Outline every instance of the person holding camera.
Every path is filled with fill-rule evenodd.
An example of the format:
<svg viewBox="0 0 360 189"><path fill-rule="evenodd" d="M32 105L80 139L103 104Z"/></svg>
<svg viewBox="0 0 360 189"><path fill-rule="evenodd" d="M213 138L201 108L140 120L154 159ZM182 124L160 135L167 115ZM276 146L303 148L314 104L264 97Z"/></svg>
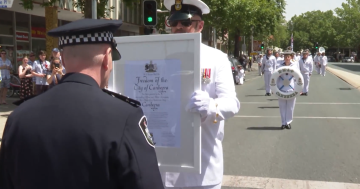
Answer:
<svg viewBox="0 0 360 189"><path fill-rule="evenodd" d="M49 73L52 73L47 75L47 82L49 85L49 89L54 86L58 84L58 83L61 79L64 74L63 72L63 68L60 62L60 59L56 57L54 58L53 58L50 66L50 70Z"/></svg>
<svg viewBox="0 0 360 189"><path fill-rule="evenodd" d="M48 61L46 61L46 52L42 50L39 53L39 60L36 60L33 65L32 70L32 74L35 76L36 80L36 95L38 95L46 91L47 91L48 87L47 77L49 69L50 69L50 62Z"/></svg>

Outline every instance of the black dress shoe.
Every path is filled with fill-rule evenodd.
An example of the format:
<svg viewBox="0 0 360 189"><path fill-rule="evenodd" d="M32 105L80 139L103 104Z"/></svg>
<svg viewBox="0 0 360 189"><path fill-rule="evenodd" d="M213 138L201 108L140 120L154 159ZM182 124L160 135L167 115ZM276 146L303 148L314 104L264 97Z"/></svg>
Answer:
<svg viewBox="0 0 360 189"><path fill-rule="evenodd" d="M303 95L308 96L308 94L306 93Z"/></svg>
<svg viewBox="0 0 360 189"><path fill-rule="evenodd" d="M291 129L291 124L289 124L287 125L286 126L287 129Z"/></svg>
<svg viewBox="0 0 360 189"><path fill-rule="evenodd" d="M286 125L283 125L282 124L281 129L285 129Z"/></svg>

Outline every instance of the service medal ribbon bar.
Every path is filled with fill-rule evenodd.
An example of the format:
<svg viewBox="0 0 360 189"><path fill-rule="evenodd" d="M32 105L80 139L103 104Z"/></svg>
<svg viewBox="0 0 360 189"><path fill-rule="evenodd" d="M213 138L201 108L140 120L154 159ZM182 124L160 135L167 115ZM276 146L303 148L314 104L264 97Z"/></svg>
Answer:
<svg viewBox="0 0 360 189"><path fill-rule="evenodd" d="M211 80L210 77L211 79L211 69L205 68L202 70L202 82L205 84L209 84Z"/></svg>

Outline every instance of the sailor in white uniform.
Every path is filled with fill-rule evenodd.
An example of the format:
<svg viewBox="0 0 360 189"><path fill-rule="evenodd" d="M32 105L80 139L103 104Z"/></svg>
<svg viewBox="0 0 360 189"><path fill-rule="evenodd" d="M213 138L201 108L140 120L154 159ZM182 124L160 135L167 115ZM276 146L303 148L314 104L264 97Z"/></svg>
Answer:
<svg viewBox="0 0 360 189"><path fill-rule="evenodd" d="M260 53L258 60L258 70L259 76L262 76L262 72L261 67L263 59L263 55L261 54Z"/></svg>
<svg viewBox="0 0 360 189"><path fill-rule="evenodd" d="M272 74L276 69L276 60L275 56L272 55L272 49L268 48L267 50L267 54L264 57L262 63L262 73L264 74L265 88L266 92L265 96L271 96L270 79Z"/></svg>
<svg viewBox="0 0 360 189"><path fill-rule="evenodd" d="M307 96L308 94L309 89L310 77L313 71L313 63L312 58L308 56L309 54L309 50L307 49L303 51L303 55L302 60L301 58L299 62L300 66L300 70L303 76L304 82L304 86L303 91L301 95L303 95Z"/></svg>
<svg viewBox="0 0 360 189"><path fill-rule="evenodd" d="M278 100L281 117L281 120L282 124L281 129L291 129L291 124L293 120L293 115L295 106L296 98L290 99L283 99L279 98ZM277 86L281 92L289 92L294 91L294 85L296 81L292 75L283 73L277 80ZM291 62L292 57L291 56L292 52L291 50L287 50L285 51L284 52L284 60L280 67L287 66L293 67L296 69L298 69L296 64L293 62Z"/></svg>
<svg viewBox="0 0 360 189"><path fill-rule="evenodd" d="M276 64L277 62L276 67L277 69L283 61L283 59L284 58L280 57L280 53L279 52L275 52Z"/></svg>
<svg viewBox="0 0 360 189"><path fill-rule="evenodd" d="M320 61L320 66L321 64L320 73L323 77L324 76L326 75L326 67L328 62L327 57L323 51Z"/></svg>
<svg viewBox="0 0 360 189"><path fill-rule="evenodd" d="M296 55L295 57L295 52L292 52L291 57L291 62L298 68L296 69L300 69L299 62L297 59ZM291 47L288 47L288 50L291 50Z"/></svg>
<svg viewBox="0 0 360 189"><path fill-rule="evenodd" d="M201 60L200 64L203 78L201 86L202 90L197 91L190 97L189 102L186 106L186 110L195 114L201 117L201 174L193 173L162 172L163 181L166 188L176 189L189 187L200 189L220 189L223 177L223 154L222 143L224 136L224 126L225 120L234 116L240 109L240 103L236 95L232 72L230 66L223 65L230 65L227 54L201 43L200 48L200 54ZM164 0L165 7L171 12L168 18L172 33L200 33L204 27L203 14L207 14L211 11L206 4L200 0Z"/></svg>
<svg viewBox="0 0 360 189"><path fill-rule="evenodd" d="M314 59L315 64L317 73L320 74L320 70L321 66L320 64L321 54L320 52L317 52L317 54L315 58Z"/></svg>
<svg viewBox="0 0 360 189"><path fill-rule="evenodd" d="M238 71L239 83L241 85L243 85L244 82L245 72L242 66L240 65L236 66L238 67Z"/></svg>

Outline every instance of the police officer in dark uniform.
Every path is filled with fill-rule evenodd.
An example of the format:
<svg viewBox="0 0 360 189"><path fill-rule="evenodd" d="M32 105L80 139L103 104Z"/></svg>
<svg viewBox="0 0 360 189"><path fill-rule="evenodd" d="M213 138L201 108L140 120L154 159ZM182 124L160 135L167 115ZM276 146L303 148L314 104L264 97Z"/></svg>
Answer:
<svg viewBox="0 0 360 189"><path fill-rule="evenodd" d="M49 31L48 35L58 38L64 65L67 69L67 73L57 85L47 92L26 101L14 110L7 120L2 140L0 159L0 188L5 189L95 189L161 189L163 186L158 166L153 139L147 128L147 121L140 106L139 102L104 89L112 69L112 61L121 59L112 35L121 25L123 21L115 20L103 20L81 19Z"/></svg>

